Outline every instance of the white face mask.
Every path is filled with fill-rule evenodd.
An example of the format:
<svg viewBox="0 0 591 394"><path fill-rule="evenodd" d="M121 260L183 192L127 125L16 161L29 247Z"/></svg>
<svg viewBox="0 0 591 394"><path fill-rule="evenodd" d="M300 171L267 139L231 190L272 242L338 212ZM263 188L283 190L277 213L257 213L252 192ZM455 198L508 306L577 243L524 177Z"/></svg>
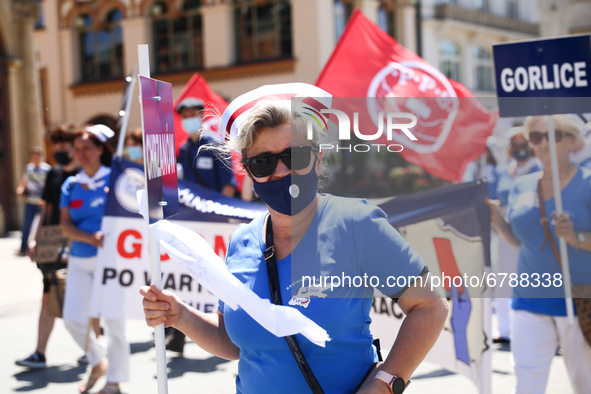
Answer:
<svg viewBox="0 0 591 394"><path fill-rule="evenodd" d="M182 125L185 130L189 133L192 134L199 131L201 127L202 121L201 117L200 116L196 117L182 119Z"/></svg>
<svg viewBox="0 0 591 394"><path fill-rule="evenodd" d="M127 154L131 160L138 160L142 158L143 158L143 151L141 146L129 146L126 148Z"/></svg>

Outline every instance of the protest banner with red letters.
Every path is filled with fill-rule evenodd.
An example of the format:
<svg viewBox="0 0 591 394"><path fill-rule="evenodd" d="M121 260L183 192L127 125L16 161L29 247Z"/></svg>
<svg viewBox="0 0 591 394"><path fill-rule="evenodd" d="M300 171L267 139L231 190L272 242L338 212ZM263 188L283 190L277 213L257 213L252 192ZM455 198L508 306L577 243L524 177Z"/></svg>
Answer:
<svg viewBox="0 0 591 394"><path fill-rule="evenodd" d="M353 107L346 112L358 112L360 133L366 135L375 133L381 123L376 118L381 112L384 117L389 108L398 113L413 113L418 121L410 130L418 140L413 140L399 132L390 137L384 129L381 136L372 142L383 144L396 142L405 148L399 153L408 161L418 165L434 175L450 181L460 181L466 166L485 152L487 137L491 135L498 115L489 111L461 84L445 77L441 72L401 45L363 15L361 11L355 9L344 32L331 57L315 84L333 95L333 109L349 105ZM368 98L366 108L361 109L355 100L339 104L340 98Z"/></svg>
<svg viewBox="0 0 591 394"><path fill-rule="evenodd" d="M448 298L450 312L444 330L426 359L451 371L463 374L473 380L478 387L486 386L491 367L486 358L490 353L490 315L486 308L489 288L485 285L476 286L465 278L481 278L490 271L489 230L488 209L484 203L486 184L475 182L455 185L389 200L378 204L388 215L388 221L402 233L413 248L419 252L427 264L432 275L439 277L446 276L462 278L441 285ZM144 319L138 287L150 284L147 223L137 212L136 191L143 188L143 172L138 165L122 159L115 159L112 166L111 185L102 227L105 236L103 248L99 248L90 316L96 317ZM230 237L239 224L267 211L266 206L226 197L186 181L179 180L179 198L180 212L173 221L202 235L221 258L225 257ZM217 308L217 298L201 287L198 282L163 254L162 259L162 287L172 291L198 310L213 313ZM383 354L387 354L404 319L404 314L391 298L374 298L371 315L373 335L381 340Z"/></svg>
<svg viewBox="0 0 591 394"><path fill-rule="evenodd" d="M139 215L136 196L136 192L144 187L144 175L141 167L126 160L114 158L112 166L111 185L101 229L105 235L103 248L99 248L91 308L91 316L111 318L124 318L144 319L139 288L150 284L149 237L147 222ZM196 184L179 179L179 201L180 211L171 221L184 226L202 235L220 257L224 258L230 237L240 223L247 222L257 215L267 211L266 206L230 198ZM204 312L214 312L217 308L217 298L204 289L188 274L164 253L161 256L162 288L173 291L187 303Z"/></svg>

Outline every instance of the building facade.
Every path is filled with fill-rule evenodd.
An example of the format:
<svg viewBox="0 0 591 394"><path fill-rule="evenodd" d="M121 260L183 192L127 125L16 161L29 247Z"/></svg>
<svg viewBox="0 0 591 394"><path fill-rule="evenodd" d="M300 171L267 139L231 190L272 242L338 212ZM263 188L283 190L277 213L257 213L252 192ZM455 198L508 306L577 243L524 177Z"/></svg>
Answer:
<svg viewBox="0 0 591 394"><path fill-rule="evenodd" d="M18 209L20 205L14 191L29 158L29 148L43 145L43 125L41 121L41 106L38 73L34 58L34 26L40 11L38 2L31 0L0 0L0 186L0 236L7 229L14 229L18 224L20 217Z"/></svg>

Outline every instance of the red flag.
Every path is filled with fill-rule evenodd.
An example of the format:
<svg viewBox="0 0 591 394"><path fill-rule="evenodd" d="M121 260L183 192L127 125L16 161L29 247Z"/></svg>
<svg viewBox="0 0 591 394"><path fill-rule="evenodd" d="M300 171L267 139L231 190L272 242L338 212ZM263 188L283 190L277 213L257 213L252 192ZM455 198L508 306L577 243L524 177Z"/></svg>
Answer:
<svg viewBox="0 0 591 394"><path fill-rule="evenodd" d="M216 93L212 91L202 76L197 73L195 73L185 86L173 104L174 108L175 145L178 156L181 145L188 139L188 134L182 126L180 115L176 112L176 108L183 99L190 97L201 99L205 102L206 113L211 110L217 113L217 116L209 117L206 115L203 121L203 128L207 129L213 133L219 133L219 118L229 104L223 98Z"/></svg>
<svg viewBox="0 0 591 394"><path fill-rule="evenodd" d="M409 130L419 139L413 142L401 132L392 138L405 148L400 152L406 160L418 165L434 175L450 181L460 181L466 165L481 155L486 149L486 138L491 134L498 115L488 110L460 83L446 78L442 73L415 54L402 46L363 15L359 10L355 10L340 40L327 64L317 80L316 85L332 94L334 108L340 97L377 97L368 101L368 115L359 114L359 128L371 126L375 131L374 121L369 119L371 110L369 102L373 101L376 114L392 103L389 98L393 97L397 112L414 113L417 119L417 126ZM376 142L385 144L393 141L387 140L387 135L382 135Z"/></svg>

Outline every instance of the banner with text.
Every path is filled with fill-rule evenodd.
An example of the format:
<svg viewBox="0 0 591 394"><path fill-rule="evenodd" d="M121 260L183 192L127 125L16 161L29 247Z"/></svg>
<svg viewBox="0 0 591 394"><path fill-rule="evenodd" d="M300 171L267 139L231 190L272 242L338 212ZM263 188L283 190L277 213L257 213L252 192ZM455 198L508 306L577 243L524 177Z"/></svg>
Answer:
<svg viewBox="0 0 591 394"><path fill-rule="evenodd" d="M426 261L433 276L460 279L441 282L450 304L450 314L444 330L426 359L451 371L463 374L473 380L479 388L486 384L486 376L490 376L490 366L484 356L490 353L490 311L486 309L489 288L486 284L475 285L469 282L472 278L481 278L489 272L489 222L488 209L484 203L487 185L476 182L455 185L389 200L379 205L387 213L390 223L399 230ZM122 159L115 159L112 166L111 187L102 227L105 234L104 247L99 250L90 316L144 319L138 288L150 283L147 223L137 214L136 190L143 188L143 173L139 166ZM180 212L172 221L195 231L204 237L219 256L225 257L229 240L238 225L266 211L266 206L226 197L191 183L179 179L179 196ZM162 265L162 286L180 296L184 301L203 312L214 312L217 308L217 299L203 288L164 253L161 257ZM392 345L404 317L398 305L388 298L374 298L372 312L372 334L380 339L385 354Z"/></svg>
<svg viewBox="0 0 591 394"><path fill-rule="evenodd" d="M124 159L113 158L111 184L102 226L105 236L103 248L99 248L91 308L91 316L113 318L127 318L144 319L138 287L150 284L149 236L147 223L138 213L136 192L144 187L144 175L141 167ZM247 222L259 214L266 212L266 206L223 196L216 192L183 180L178 180L180 213L174 216L172 222L180 224L202 235L208 242L217 254L224 258L230 237L240 223ZM217 298L201 287L194 279L175 263L164 253L161 257L162 267L162 287L175 292L187 303L204 312L214 312L217 307Z"/></svg>

